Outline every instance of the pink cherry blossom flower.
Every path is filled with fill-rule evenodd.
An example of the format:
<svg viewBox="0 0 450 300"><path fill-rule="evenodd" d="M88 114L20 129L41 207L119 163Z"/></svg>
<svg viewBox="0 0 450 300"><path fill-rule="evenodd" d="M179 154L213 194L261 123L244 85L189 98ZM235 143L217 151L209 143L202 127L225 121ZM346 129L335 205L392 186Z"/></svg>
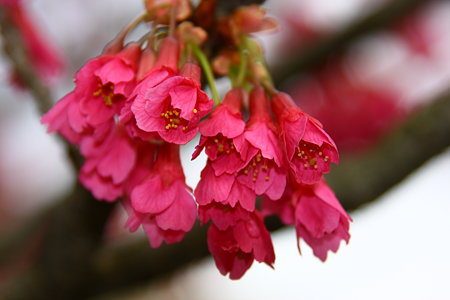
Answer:
<svg viewBox="0 0 450 300"><path fill-rule="evenodd" d="M79 109L78 99L75 93L71 92L65 96L50 110L41 118L41 123L48 125L48 133L57 132L71 143L76 145L80 143L82 136L81 134L88 126Z"/></svg>
<svg viewBox="0 0 450 300"><path fill-rule="evenodd" d="M241 277L251 265L254 260L264 262L270 266L274 263L275 256L270 235L264 225L262 217L257 211L249 212L237 205L233 208L229 206L215 203L205 206L201 206L199 210L199 215L203 224L211 219L212 223L208 231L208 247L214 258L218 268L223 275L230 273L230 279L237 279Z"/></svg>
<svg viewBox="0 0 450 300"><path fill-rule="evenodd" d="M48 132L58 132L74 144L80 144L84 137L90 137L99 127L106 135L115 123L114 116L118 113L124 104L125 97L129 95L135 84L134 76L136 67L136 63L140 50L138 45L130 44L121 52L114 56L104 55L94 59L87 63L76 75L76 85L75 90L71 92L64 97L50 110L44 115L41 122L45 124L49 125Z"/></svg>
<svg viewBox="0 0 450 300"><path fill-rule="evenodd" d="M126 98L130 95L136 84L135 77L140 51L140 44L131 43L125 47L122 51L114 55L103 55L93 59L86 64L77 74L75 79L76 85L75 92L79 98L80 111L86 119L87 123L94 127L108 121L113 121L113 116L119 114L124 104Z"/></svg>
<svg viewBox="0 0 450 300"><path fill-rule="evenodd" d="M129 216L125 226L127 228L132 232L136 231L140 226L142 226L147 237L151 247L156 248L160 247L163 241L164 241L168 244L176 243L182 240L185 234L185 232L181 230L164 230L159 227L156 222L155 218L150 214L140 213L133 209L129 199L125 198L122 202L122 204L125 208Z"/></svg>
<svg viewBox="0 0 450 300"><path fill-rule="evenodd" d="M95 136L86 137L82 146L82 152L86 159L84 164L80 171L80 181L86 188L90 190L97 199L103 199L107 201L113 201L124 194L123 184L131 172L135 165L136 159L136 151L131 141L122 128L116 126L104 140L96 141Z"/></svg>
<svg viewBox="0 0 450 300"><path fill-rule="evenodd" d="M133 209L139 213L155 219L153 225L164 231L169 230L187 232L191 229L195 221L196 215L196 204L186 184L179 156L179 146L173 144L165 143L158 149L158 156L152 171L145 180L134 188L131 193L131 204Z"/></svg>
<svg viewBox="0 0 450 300"><path fill-rule="evenodd" d="M128 132L131 137L138 137L143 140L156 139L160 139L159 135L155 132L148 132L143 130L138 127L136 121L135 116L132 111L132 106L135 100L138 95L146 93L150 89L158 85L165 80L175 75L175 73L172 69L165 67L161 67L161 68L153 70L144 77L141 82L139 82L129 97L126 101L120 113L119 120L124 125Z"/></svg>
<svg viewBox="0 0 450 300"><path fill-rule="evenodd" d="M282 198L276 202L266 198L263 202L263 215L278 214L285 224L295 224L298 239L303 239L313 250L314 255L325 262L329 250L336 252L342 240L348 243L350 237L349 230L349 223L351 220L336 198L333 192L327 185L323 179L317 183L313 185L298 184L292 181Z"/></svg>
<svg viewBox="0 0 450 300"><path fill-rule="evenodd" d="M211 115L207 119L200 123L199 128L201 134L202 134L199 145L197 146L192 158L195 159L200 153L204 149L210 160L216 175L219 176L224 173L232 174L241 168L245 162L237 151L232 139L242 134L245 128L245 123L242 119L241 108L242 104L243 90L236 88L229 91L224 98L223 102L216 107Z"/></svg>
<svg viewBox="0 0 450 300"><path fill-rule="evenodd" d="M277 93L272 98L272 106L274 111L277 116L279 125L281 130L280 134L283 141L286 154L290 169L298 183L313 184L317 182L321 179L323 173L328 173L330 169L330 162L337 163L339 158L337 148L335 144L328 134L324 131L321 124L296 106L292 99L286 93Z"/></svg>
<svg viewBox="0 0 450 300"><path fill-rule="evenodd" d="M245 166L240 170L237 178L241 183L254 190L257 195L265 194L270 198L274 200L279 199L282 195L285 188L286 180L286 172L283 163L283 157L276 134L276 129L271 119L269 112L269 107L263 87L255 87L250 96L250 110L251 116L246 128L244 134L233 140L237 150L246 158Z"/></svg>
<svg viewBox="0 0 450 300"><path fill-rule="evenodd" d="M207 205L214 201L215 202L235 207L238 202L243 208L249 211L254 211L255 207L255 201L256 195L253 190L244 185L237 180L235 174L231 175L231 174L224 173L218 176L215 173L212 166L211 161L208 161L204 169L201 174L201 178L195 190L195 195L198 205Z"/></svg>
<svg viewBox="0 0 450 300"><path fill-rule="evenodd" d="M198 66L193 66L188 63L186 63L179 75L170 77L163 81L159 84L138 94L130 109L136 118L137 127L146 132L156 132L167 142L179 144L185 144L195 136L198 131L198 124L201 118L209 113L213 104L206 94L200 88L200 82L195 79L199 73ZM191 73L192 69L198 70Z"/></svg>

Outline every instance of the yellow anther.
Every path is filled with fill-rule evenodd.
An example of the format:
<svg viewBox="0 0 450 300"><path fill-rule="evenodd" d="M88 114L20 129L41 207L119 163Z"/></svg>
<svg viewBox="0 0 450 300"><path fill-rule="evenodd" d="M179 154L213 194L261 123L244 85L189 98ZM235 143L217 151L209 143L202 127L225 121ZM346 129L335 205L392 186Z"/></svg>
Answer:
<svg viewBox="0 0 450 300"><path fill-rule="evenodd" d="M297 154L298 157L302 157L302 154L300 153Z"/></svg>
<svg viewBox="0 0 450 300"><path fill-rule="evenodd" d="M324 154L321 152L319 152L319 156L322 156Z"/></svg>
<svg viewBox="0 0 450 300"><path fill-rule="evenodd" d="M253 177L252 181L255 182L256 182L257 178L255 177Z"/></svg>
<svg viewBox="0 0 450 300"><path fill-rule="evenodd" d="M301 151L301 154L305 154L305 152L303 151Z"/></svg>
<svg viewBox="0 0 450 300"><path fill-rule="evenodd" d="M179 112L178 111L174 111L172 112L176 115L174 116L178 116L179 114Z"/></svg>
<svg viewBox="0 0 450 300"><path fill-rule="evenodd" d="M314 164L314 169L318 169L317 163L315 166Z"/></svg>
<svg viewBox="0 0 450 300"><path fill-rule="evenodd" d="M207 146L207 149L211 149L211 146ZM183 127L183 129L184 131L186 127Z"/></svg>
<svg viewBox="0 0 450 300"><path fill-rule="evenodd" d="M265 179L267 182L269 180L269 176L266 176Z"/></svg>
<svg viewBox="0 0 450 300"><path fill-rule="evenodd" d="M165 126L166 129L170 129L171 128L170 124L169 124Z"/></svg>
<svg viewBox="0 0 450 300"><path fill-rule="evenodd" d="M226 150L226 153L229 154L230 152L230 150Z"/></svg>
<svg viewBox="0 0 450 300"><path fill-rule="evenodd" d="M194 115L195 114L199 111L198 110L194 108L193 111Z"/></svg>
<svg viewBox="0 0 450 300"><path fill-rule="evenodd" d="M176 129L178 126L179 125L173 124L172 123L172 127Z"/></svg>
<svg viewBox="0 0 450 300"><path fill-rule="evenodd" d="M182 129L184 131L188 128L184 126ZM209 146L208 146L209 148L211 147Z"/></svg>
<svg viewBox="0 0 450 300"><path fill-rule="evenodd" d="M217 143L220 141L216 138L215 140L214 138L214 142Z"/></svg>
<svg viewBox="0 0 450 300"><path fill-rule="evenodd" d="M224 150L224 148L223 144L220 144L218 147L218 151L221 152L225 151Z"/></svg>
<svg viewBox="0 0 450 300"><path fill-rule="evenodd" d="M252 165L254 168L256 166L256 162L253 162Z"/></svg>
<svg viewBox="0 0 450 300"><path fill-rule="evenodd" d="M304 165L305 168L309 166L308 165L306 162Z"/></svg>
<svg viewBox="0 0 450 300"><path fill-rule="evenodd" d="M161 116L164 116L165 114L166 113L161 113Z"/></svg>
<svg viewBox="0 0 450 300"><path fill-rule="evenodd" d="M174 112L170 111L167 113L171 116L174 114L172 113Z"/></svg>
<svg viewBox="0 0 450 300"><path fill-rule="evenodd" d="M313 158L309 160L309 164L311 165L315 165L317 160L317 158Z"/></svg>
<svg viewBox="0 0 450 300"><path fill-rule="evenodd" d="M256 158L257 162L260 162L261 161L261 157L259 156Z"/></svg>
<svg viewBox="0 0 450 300"><path fill-rule="evenodd" d="M246 169L245 171L244 169L244 173L247 174L250 172Z"/></svg>
<svg viewBox="0 0 450 300"><path fill-rule="evenodd" d="M262 168L263 170L267 170L268 168L268 166L267 165L263 165Z"/></svg>

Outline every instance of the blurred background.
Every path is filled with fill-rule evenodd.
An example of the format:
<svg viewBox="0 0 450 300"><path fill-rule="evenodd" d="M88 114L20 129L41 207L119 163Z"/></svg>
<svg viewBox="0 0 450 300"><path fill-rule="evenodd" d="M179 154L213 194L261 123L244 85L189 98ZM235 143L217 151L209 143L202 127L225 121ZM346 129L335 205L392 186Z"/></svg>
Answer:
<svg viewBox="0 0 450 300"><path fill-rule="evenodd" d="M336 142L343 156L343 166L377 155L379 164L396 174L396 158L376 151L381 148L389 152L395 141L391 135L401 131L404 125L446 95L448 113L450 78L450 1L349 0L268 0L264 5L280 24L278 33L258 36L264 44L269 64L279 88L290 93L302 108L320 120ZM342 244L337 254L330 255L326 263L320 262L305 244L301 244L302 257L298 252L294 229L288 228L278 229L273 235L276 257L275 270L255 263L242 280L232 281L220 275L211 258L196 259L159 276L141 277L138 286L132 283L119 286L121 290L92 292L93 299L378 299L450 299L450 292L447 286L450 263L450 241L448 237L450 205L450 135L441 132L434 137L442 141L428 145L432 150L413 162L398 176L405 179L386 191L385 185L367 193L367 199L346 201L346 182L364 180L371 171L349 167L346 174L349 181L335 179L343 196L343 205L352 211L351 238L349 245ZM15 240L10 236L39 213L55 205L73 189L77 179L68 161L63 143L57 137L45 134L46 128L40 124L40 114L29 92L11 84L11 64L3 54L0 58L0 243L0 286L5 285L29 266L43 241L39 240L41 226L10 255L7 244ZM73 88L72 76L87 60L98 55L106 44L131 20L143 10L141 1L105 0L90 1L84 0L27 0L25 6L37 29L55 47L64 63L64 70L51 81L53 99L59 99ZM143 233L131 234L122 229L126 217L119 206L109 222L106 240L114 249L143 239ZM195 187L206 157L191 162L190 157L198 139L181 148L188 185ZM391 5L393 15L396 6L391 3L405 3L394 21L376 14ZM359 22L367 16L376 18L375 27L382 30L374 30ZM413 135L416 129L430 124L416 124L405 129ZM450 127L450 114L448 119L436 121ZM414 152L416 144L400 146ZM143 244L144 252L153 250ZM435 118L423 118L433 123ZM385 176L375 170L375 176ZM122 270L133 272L131 267Z"/></svg>

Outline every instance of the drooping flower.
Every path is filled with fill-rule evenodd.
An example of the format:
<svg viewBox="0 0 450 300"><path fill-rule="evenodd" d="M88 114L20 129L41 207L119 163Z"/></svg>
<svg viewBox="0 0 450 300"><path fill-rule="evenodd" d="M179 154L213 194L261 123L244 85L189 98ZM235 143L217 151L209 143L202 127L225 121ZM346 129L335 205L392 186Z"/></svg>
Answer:
<svg viewBox="0 0 450 300"><path fill-rule="evenodd" d="M203 224L209 220L213 220L208 231L208 247L214 258L217 267L223 275L230 273L230 279L238 279L242 276L255 260L266 263L271 267L274 262L275 256L270 235L264 225L262 217L257 211L251 212L241 208L239 204L233 208L229 206L216 203L213 203L199 208L199 215Z"/></svg>
<svg viewBox="0 0 450 300"><path fill-rule="evenodd" d="M142 130L148 132L157 132L166 142L180 144L184 144L188 142L195 136L198 131L198 124L201 118L208 114L212 107L212 100L209 99L206 93L201 90L200 86L200 82L196 80L200 71L198 66L188 63L183 66L180 75L173 76L168 78L157 85L137 95L131 107L131 110L136 118L137 126Z"/></svg>
<svg viewBox="0 0 450 300"><path fill-rule="evenodd" d="M286 93L276 93L272 98L272 106L275 113L281 130L280 134L283 142L290 169L298 183L313 184L317 182L321 179L323 173L328 173L330 169L330 162L337 163L339 158L337 149L335 144L328 134L324 131L321 124L296 106L292 99Z"/></svg>
<svg viewBox="0 0 450 300"><path fill-rule="evenodd" d="M125 47L122 51L114 55L103 55L93 59L86 64L77 74L75 80L76 85L75 92L79 98L79 102L80 110L89 125L94 127L108 121L114 121L113 116L119 114L124 104L126 99L134 89L136 82L135 76L137 71L137 66L141 50L139 44L131 43Z"/></svg>
<svg viewBox="0 0 450 300"><path fill-rule="evenodd" d="M157 232L153 225L164 231L171 230L183 235L191 229L195 221L196 215L196 204L186 184L179 156L179 146L174 144L164 143L158 150L158 156L153 168L149 175L138 185L131 191L131 206L137 212L149 218L155 219L150 224L153 232ZM171 242L167 239L166 242Z"/></svg>
<svg viewBox="0 0 450 300"><path fill-rule="evenodd" d="M130 44L116 55L104 55L94 59L87 63L77 74L75 80L76 85L75 89L64 97L50 110L43 116L41 122L48 125L48 132L57 132L61 134L73 144L80 144L83 138L91 135L100 128L105 134L115 126L115 121L114 117L120 112L125 103L125 99L131 92L135 84L135 77L136 65L140 50L138 45L134 44Z"/></svg>
<svg viewBox="0 0 450 300"><path fill-rule="evenodd" d="M185 234L185 232L181 230L173 230L169 229L165 230L158 226L154 217L150 214L140 213L133 209L128 198L125 198L122 203L129 216L125 226L127 228L132 232L136 231L140 226L142 226L147 237L151 247L156 248L160 247L164 240L168 244L176 243L182 240Z"/></svg>
<svg viewBox="0 0 450 300"><path fill-rule="evenodd" d="M225 96L223 102L216 107L211 115L207 119L200 123L199 128L201 135L200 142L191 159L195 159L200 153L204 149L209 158L216 175L219 176L224 173L232 174L242 167L245 161L236 150L233 139L242 134L245 128L245 123L242 118L241 109L243 98L243 91L237 88L229 91Z"/></svg>
<svg viewBox="0 0 450 300"><path fill-rule="evenodd" d="M76 145L80 143L82 136L81 134L87 126L85 120L81 114L78 103L79 100L74 92L71 92L66 95L50 110L41 118L41 123L48 125L48 133L57 132L65 138L71 143Z"/></svg>
<svg viewBox="0 0 450 300"><path fill-rule="evenodd" d="M251 115L244 133L240 136L234 139L234 143L238 152L245 158L245 165L239 172L237 179L243 184L254 190L257 195L266 194L270 199L277 200L282 196L286 183L286 171L283 164L283 157L276 133L276 129L270 115L269 106L264 89L258 85L252 91L250 97L250 111Z"/></svg>
<svg viewBox="0 0 450 300"><path fill-rule="evenodd" d="M349 230L349 223L351 219L342 207L332 191L327 185L323 179L317 183L313 185L298 184L292 180L281 200L273 201L266 199L263 202L263 213L266 215L277 214L285 224L295 224L296 231L298 239L303 239L313 250L314 255L325 262L329 250L336 252L342 240L348 243L350 237Z"/></svg>
<svg viewBox="0 0 450 300"><path fill-rule="evenodd" d="M195 196L199 205L207 205L213 202L219 203L233 207L238 203L244 208L249 211L254 211L255 207L255 199L256 195L255 192L245 185L239 182L236 178L236 174L230 174L224 173L220 175L216 175L210 160L209 159L201 174L201 178L195 190Z"/></svg>
<svg viewBox="0 0 450 300"><path fill-rule="evenodd" d="M85 138L81 147L82 154L87 158L80 171L80 181L87 189L91 191L96 198L108 201L113 201L124 194L124 189L123 184L130 174L135 165L136 159L136 151L132 142L124 131L120 126L114 126L105 139L97 140L94 135Z"/></svg>

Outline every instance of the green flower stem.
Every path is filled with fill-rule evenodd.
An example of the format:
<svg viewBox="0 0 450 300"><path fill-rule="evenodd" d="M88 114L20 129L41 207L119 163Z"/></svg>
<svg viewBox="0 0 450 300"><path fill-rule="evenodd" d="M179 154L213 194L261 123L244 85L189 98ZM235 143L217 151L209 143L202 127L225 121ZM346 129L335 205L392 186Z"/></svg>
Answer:
<svg viewBox="0 0 450 300"><path fill-rule="evenodd" d="M236 86L241 86L243 83L247 71L248 63L248 55L249 53L247 49L244 48L246 47L240 47L240 52L239 50L240 56L240 64L238 74L236 80Z"/></svg>
<svg viewBox="0 0 450 300"><path fill-rule="evenodd" d="M199 47L198 45L192 42L193 43L190 43L191 48L194 54L197 58L202 68L207 80L209 86L211 90L212 96L214 101L214 105L217 106L220 102L220 100L215 83L215 79L210 65L206 57L203 52Z"/></svg>

